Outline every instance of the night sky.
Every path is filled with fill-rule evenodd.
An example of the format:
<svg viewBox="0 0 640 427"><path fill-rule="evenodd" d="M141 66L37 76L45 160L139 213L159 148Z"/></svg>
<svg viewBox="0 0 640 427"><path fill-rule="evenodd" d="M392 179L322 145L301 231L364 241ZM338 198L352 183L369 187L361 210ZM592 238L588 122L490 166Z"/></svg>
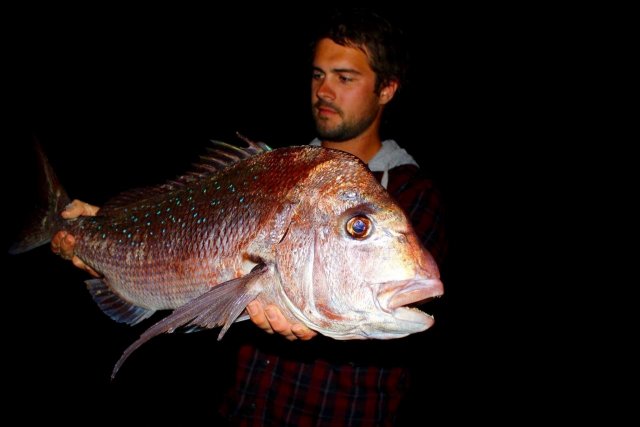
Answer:
<svg viewBox="0 0 640 427"><path fill-rule="evenodd" d="M186 171L212 138L235 143L235 131L275 147L307 144L313 137L309 100L310 75L308 45L315 14L296 7L286 12L298 18L269 17L260 9L248 17L237 12L199 14L196 19L168 11L137 13L80 12L81 18L50 19L47 10L21 14L22 30L12 36L12 87L18 95L5 154L4 180L10 201L8 233L4 234L7 246L32 202L35 161L29 148L34 135L42 144L69 196L100 205L117 193L130 188L160 183ZM472 11L460 13L431 11L430 15L407 10L392 14L410 36L413 59L411 81L391 107L383 132L411 152L442 189L449 213L450 257L444 271L446 296L433 306L438 318L432 330L407 339L406 348L425 353L418 377L421 385L414 389L409 411L427 418L446 402L473 402L478 378L487 376L485 361L493 358L487 338L494 324L479 299L491 285L488 262L477 260L479 248L492 263L492 231L480 231L482 219L493 207L489 187L495 179L497 144L510 137L502 124L518 119L510 108L512 73L517 73L518 63L502 60L515 49L489 22L477 22ZM52 418L72 419L93 414L89 401L103 398L115 420L123 409L133 410L133 419L164 417L158 408L139 407L139 395L154 400L169 415L182 415L188 420L214 416L216 399L232 365L229 347L253 326L249 324L235 324L222 342L216 342L217 331L157 337L129 358L113 384L109 383L110 370L123 350L146 328L118 325L99 311L83 285L87 275L51 254L47 246L22 255L2 258L11 273L5 273L5 303L18 313L6 325L6 369L17 399L43 402L67 389L67 404L46 406Z"/></svg>

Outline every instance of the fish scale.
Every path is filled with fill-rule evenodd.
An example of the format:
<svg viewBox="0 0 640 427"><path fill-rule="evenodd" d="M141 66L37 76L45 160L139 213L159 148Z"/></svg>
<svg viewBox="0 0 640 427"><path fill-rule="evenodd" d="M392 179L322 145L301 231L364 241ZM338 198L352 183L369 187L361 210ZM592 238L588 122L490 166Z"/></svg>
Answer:
<svg viewBox="0 0 640 427"><path fill-rule="evenodd" d="M156 195L150 199L143 199L148 190L135 190L144 201L118 208L119 216L109 216L109 202L101 209L108 214L87 218L81 218L66 229L77 238L75 254L86 263L109 279L109 286L116 294L137 305L155 310L176 308L199 295L214 285L237 277L242 270L241 248L246 247L252 230L259 229L264 217L273 211L273 200L290 191L308 170L299 169L297 174L287 166L296 162L296 152L290 152L259 164L240 167L235 170L233 165L223 171L225 176L220 173L192 183L187 187ZM220 269L218 263L210 260L225 259L225 268ZM143 222L145 218L152 218L150 226Z"/></svg>

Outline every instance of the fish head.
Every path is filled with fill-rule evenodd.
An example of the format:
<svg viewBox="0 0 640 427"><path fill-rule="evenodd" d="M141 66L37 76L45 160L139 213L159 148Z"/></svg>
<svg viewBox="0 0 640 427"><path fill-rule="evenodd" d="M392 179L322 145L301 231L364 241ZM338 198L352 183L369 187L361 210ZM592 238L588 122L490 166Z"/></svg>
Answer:
<svg viewBox="0 0 640 427"><path fill-rule="evenodd" d="M433 317L415 308L407 307L443 294L443 287L436 262L420 242L404 212L360 161L347 163L340 161L317 168L315 177L301 187L301 201L279 246L277 263L283 289L284 303L295 318L318 332L336 339L383 339L398 338L428 329L434 322Z"/></svg>

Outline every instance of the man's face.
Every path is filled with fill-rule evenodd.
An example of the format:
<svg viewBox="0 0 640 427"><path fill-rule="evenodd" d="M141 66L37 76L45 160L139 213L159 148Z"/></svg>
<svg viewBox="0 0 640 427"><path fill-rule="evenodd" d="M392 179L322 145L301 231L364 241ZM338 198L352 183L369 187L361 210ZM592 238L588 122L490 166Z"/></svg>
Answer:
<svg viewBox="0 0 640 427"><path fill-rule="evenodd" d="M359 49L339 45L326 38L319 41L316 46L313 64L312 87L312 111L319 139L335 142L345 141L356 137L368 129L380 114L382 107L379 96L375 92L375 74L369 65L367 56Z"/></svg>

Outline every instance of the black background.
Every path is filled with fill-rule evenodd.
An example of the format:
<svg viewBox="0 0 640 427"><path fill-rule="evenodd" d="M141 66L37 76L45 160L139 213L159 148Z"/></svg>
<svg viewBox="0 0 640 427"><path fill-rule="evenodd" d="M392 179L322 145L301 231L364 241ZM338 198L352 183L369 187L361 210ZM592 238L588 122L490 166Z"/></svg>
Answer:
<svg viewBox="0 0 640 427"><path fill-rule="evenodd" d="M247 11L175 13L171 10L123 11L76 11L68 17L54 18L47 9L16 14L21 26L10 38L10 89L15 98L10 111L10 134L4 147L4 181L7 185L7 231L4 235L7 248L32 200L35 163L30 148L33 134L39 139L69 195L99 205L124 189L160 183L185 171L212 138L233 142L237 131L275 147L307 144L314 136L310 118L308 46L312 26L324 12L289 7L284 12L264 7ZM525 148L536 132L529 124L520 126L528 106L521 98L537 90L529 57L537 52L528 35L517 30L518 22L506 23L485 10L426 11L390 11L390 18L408 30L413 56L411 80L390 109L383 132L409 150L442 189L448 211L450 256L443 272L447 296L433 306L438 318L433 330L407 338L407 348L413 349L419 378L406 412L424 419L462 416L461 412L441 409L451 402L492 419L500 416L499 406L484 388L493 381L501 399L514 399L510 389L515 373L501 363L517 350L503 348L505 341L496 333L510 317L494 310L497 281L494 270L505 262L500 241L503 233L495 224L510 207L501 188L515 166L499 162L500 155L514 155L501 147L513 137L516 126ZM113 384L109 380L110 370L122 351L146 328L117 325L99 311L82 284L87 275L51 254L47 246L19 256L6 257L5 307L10 307L5 348L7 376L17 401L36 401L50 417L69 420L89 416L117 419L128 409L134 419L160 420L180 416L184 421L215 418L215 403L233 365L228 347L253 325L235 324L222 342L216 342L217 332L162 336L151 341L129 359ZM155 402L153 407L141 404L141 398Z"/></svg>

